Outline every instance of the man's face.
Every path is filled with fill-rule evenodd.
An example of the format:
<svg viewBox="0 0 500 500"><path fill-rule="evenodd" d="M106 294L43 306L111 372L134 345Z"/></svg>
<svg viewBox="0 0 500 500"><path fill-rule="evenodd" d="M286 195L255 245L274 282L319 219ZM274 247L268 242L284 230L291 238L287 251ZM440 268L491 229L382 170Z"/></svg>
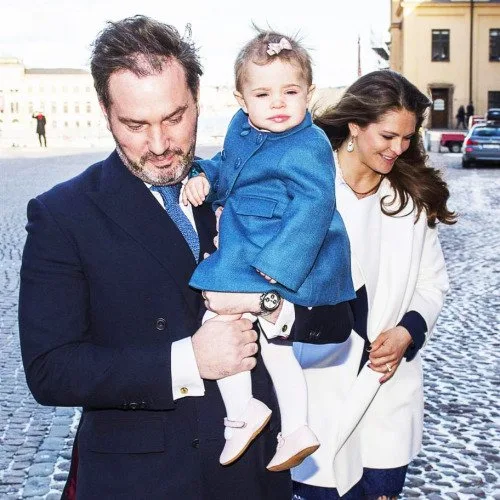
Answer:
<svg viewBox="0 0 500 500"><path fill-rule="evenodd" d="M128 169L136 176L148 183L155 185L177 184L187 175L194 155L198 113L197 100L187 85L184 69L177 60L167 60L161 73L140 77L127 70L118 71L112 74L109 80L110 105L107 109L101 104L111 132L116 142L118 152Z"/></svg>

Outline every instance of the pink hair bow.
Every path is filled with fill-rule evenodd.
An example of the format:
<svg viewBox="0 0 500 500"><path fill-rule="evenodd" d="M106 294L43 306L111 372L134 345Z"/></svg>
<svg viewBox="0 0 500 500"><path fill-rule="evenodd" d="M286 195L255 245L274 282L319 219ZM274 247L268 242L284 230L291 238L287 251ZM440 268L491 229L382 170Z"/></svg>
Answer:
<svg viewBox="0 0 500 500"><path fill-rule="evenodd" d="M279 54L282 50L292 50L292 47L289 41L284 37L278 42L280 43L269 43L267 52L270 56Z"/></svg>

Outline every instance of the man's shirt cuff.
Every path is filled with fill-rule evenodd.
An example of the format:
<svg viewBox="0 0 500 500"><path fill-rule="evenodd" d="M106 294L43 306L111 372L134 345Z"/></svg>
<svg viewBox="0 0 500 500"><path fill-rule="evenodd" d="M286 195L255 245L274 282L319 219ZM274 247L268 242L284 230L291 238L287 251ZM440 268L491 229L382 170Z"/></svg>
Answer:
<svg viewBox="0 0 500 500"><path fill-rule="evenodd" d="M203 396L205 392L203 380L200 376L192 344L191 336L183 339L173 342L171 348L171 370L173 399L176 400L188 396Z"/></svg>
<svg viewBox="0 0 500 500"><path fill-rule="evenodd" d="M259 324L263 332L266 336L266 338L270 339L278 337L282 337L287 338L290 334L293 325L295 320L295 312L294 305L284 299L282 308L275 324L270 322L263 317L258 317Z"/></svg>

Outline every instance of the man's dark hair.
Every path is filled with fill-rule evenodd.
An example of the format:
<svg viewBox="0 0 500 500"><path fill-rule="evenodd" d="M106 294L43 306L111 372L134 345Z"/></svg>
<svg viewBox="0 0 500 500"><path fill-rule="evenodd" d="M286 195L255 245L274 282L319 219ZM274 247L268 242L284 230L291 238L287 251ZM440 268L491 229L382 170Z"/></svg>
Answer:
<svg viewBox="0 0 500 500"><path fill-rule="evenodd" d="M167 59L176 59L185 68L186 82L196 100L202 69L196 48L190 39L182 37L174 27L144 16L138 15L115 22L108 22L106 27L101 31L93 44L91 60L91 71L98 97L107 109L111 103L109 92L109 78L115 72L121 70L128 70L139 76L145 76L161 73Z"/></svg>

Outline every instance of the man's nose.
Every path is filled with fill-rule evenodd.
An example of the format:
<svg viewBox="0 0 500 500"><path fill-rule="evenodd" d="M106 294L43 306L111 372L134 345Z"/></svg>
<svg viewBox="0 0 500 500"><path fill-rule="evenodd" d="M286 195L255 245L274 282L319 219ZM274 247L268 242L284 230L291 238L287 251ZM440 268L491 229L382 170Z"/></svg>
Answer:
<svg viewBox="0 0 500 500"><path fill-rule="evenodd" d="M158 155L162 155L165 151L169 149L170 141L167 132L161 127L155 127L151 129L150 134L148 140L148 147L151 153Z"/></svg>

